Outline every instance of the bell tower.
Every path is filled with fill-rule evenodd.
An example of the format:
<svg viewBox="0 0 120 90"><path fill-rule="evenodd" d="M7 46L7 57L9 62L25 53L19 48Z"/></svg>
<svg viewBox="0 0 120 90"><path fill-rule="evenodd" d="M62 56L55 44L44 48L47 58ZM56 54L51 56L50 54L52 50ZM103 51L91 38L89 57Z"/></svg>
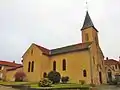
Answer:
<svg viewBox="0 0 120 90"><path fill-rule="evenodd" d="M93 23L89 15L88 11L87 10L85 18L84 23L81 29L82 33L82 43L89 42L94 42L98 45L99 45L98 34L98 30L95 28Z"/></svg>

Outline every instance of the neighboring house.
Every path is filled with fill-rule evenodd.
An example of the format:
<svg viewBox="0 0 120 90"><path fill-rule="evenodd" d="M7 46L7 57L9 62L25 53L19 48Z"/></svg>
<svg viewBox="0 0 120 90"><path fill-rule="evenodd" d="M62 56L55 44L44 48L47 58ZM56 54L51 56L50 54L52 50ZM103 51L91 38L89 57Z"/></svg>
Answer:
<svg viewBox="0 0 120 90"><path fill-rule="evenodd" d="M21 65L18 66L9 68L5 71L7 71L6 74L6 81L15 81L15 76L16 72L23 72L23 66Z"/></svg>
<svg viewBox="0 0 120 90"><path fill-rule="evenodd" d="M22 64L18 64L13 61L13 62L4 61L0 60L0 79L5 80L6 80L6 73L7 69L20 66Z"/></svg>
<svg viewBox="0 0 120 90"><path fill-rule="evenodd" d="M83 26L81 30L82 34L82 43L80 43L59 48L50 50L39 45L33 43L24 54L22 57L23 58L22 63L23 61L23 69L26 74L27 78L28 81L32 81L34 82L38 81L51 71L56 71L60 73L62 77L63 76L69 76L70 80L70 82L77 83L79 83L79 80L83 80L88 84L92 83L95 84L99 84L106 83L106 76L104 64L104 56L101 49L99 45L98 31L93 24L88 12L87 12Z"/></svg>
<svg viewBox="0 0 120 90"><path fill-rule="evenodd" d="M116 60L112 59L108 59L108 56L105 61L104 59L105 67L106 71L107 79L108 82L112 81L115 77L116 75L120 75L120 62Z"/></svg>

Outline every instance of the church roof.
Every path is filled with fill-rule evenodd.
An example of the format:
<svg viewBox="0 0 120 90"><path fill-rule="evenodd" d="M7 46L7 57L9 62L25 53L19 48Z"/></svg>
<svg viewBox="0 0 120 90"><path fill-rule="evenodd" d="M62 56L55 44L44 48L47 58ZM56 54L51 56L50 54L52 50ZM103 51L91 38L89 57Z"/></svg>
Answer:
<svg viewBox="0 0 120 90"><path fill-rule="evenodd" d="M53 55L65 53L77 51L81 51L89 48L87 47L93 42L89 42L85 43L80 43L76 44L63 47L55 49L52 49L51 51L51 55Z"/></svg>
<svg viewBox="0 0 120 90"><path fill-rule="evenodd" d="M39 45L35 44L33 45L36 45L43 53L44 54L49 55L50 50Z"/></svg>
<svg viewBox="0 0 120 90"><path fill-rule="evenodd" d="M62 54L65 53L77 51L81 51L89 48L87 47L93 42L87 42L85 43L80 43L76 44L63 47L59 48L53 49L50 50L43 47L35 44L43 53L43 54L51 56L54 55Z"/></svg>
<svg viewBox="0 0 120 90"><path fill-rule="evenodd" d="M88 11L87 10L86 14L83 26L81 30L83 30L87 28L92 27L97 31L96 28L95 28L93 23L89 15Z"/></svg>

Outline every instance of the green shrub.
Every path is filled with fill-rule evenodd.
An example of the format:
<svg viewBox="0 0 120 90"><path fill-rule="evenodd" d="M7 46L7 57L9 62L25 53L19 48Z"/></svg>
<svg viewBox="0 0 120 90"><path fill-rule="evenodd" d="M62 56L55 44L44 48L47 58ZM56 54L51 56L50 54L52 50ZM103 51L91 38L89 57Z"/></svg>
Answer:
<svg viewBox="0 0 120 90"><path fill-rule="evenodd" d="M52 81L54 85L54 83L59 83L61 78L61 77L60 73L55 71L52 71L48 73L48 79Z"/></svg>
<svg viewBox="0 0 120 90"><path fill-rule="evenodd" d="M42 87L50 87L52 85L52 81L47 78L42 78L39 83L39 86Z"/></svg>
<svg viewBox="0 0 120 90"><path fill-rule="evenodd" d="M69 81L69 77L67 76L65 76L61 78L62 83L67 83Z"/></svg>
<svg viewBox="0 0 120 90"><path fill-rule="evenodd" d="M79 80L79 82L81 85L85 84L85 80Z"/></svg>

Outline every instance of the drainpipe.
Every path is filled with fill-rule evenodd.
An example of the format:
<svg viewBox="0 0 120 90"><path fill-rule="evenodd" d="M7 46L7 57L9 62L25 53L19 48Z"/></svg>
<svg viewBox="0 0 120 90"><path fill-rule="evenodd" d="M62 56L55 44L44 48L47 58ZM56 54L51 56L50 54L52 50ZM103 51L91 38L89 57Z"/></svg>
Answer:
<svg viewBox="0 0 120 90"><path fill-rule="evenodd" d="M88 50L90 57L90 66L91 78L91 84L93 84L93 73L92 62L91 50L90 52L91 49L91 46L89 46L89 50Z"/></svg>

